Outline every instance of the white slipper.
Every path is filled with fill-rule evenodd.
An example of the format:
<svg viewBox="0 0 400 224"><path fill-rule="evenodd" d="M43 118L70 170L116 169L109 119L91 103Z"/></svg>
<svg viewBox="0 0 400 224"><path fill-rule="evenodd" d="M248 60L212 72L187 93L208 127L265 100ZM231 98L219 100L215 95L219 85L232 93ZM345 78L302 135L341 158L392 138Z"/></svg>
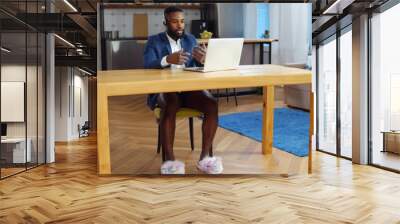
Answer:
<svg viewBox="0 0 400 224"><path fill-rule="evenodd" d="M207 157L209 156L205 157L200 161L197 164L197 168L203 172L207 174L220 174L223 172L222 159L219 157Z"/></svg>
<svg viewBox="0 0 400 224"><path fill-rule="evenodd" d="M172 174L185 174L185 165L183 162L176 160L173 161L169 160L170 161L165 161L161 166L161 174L167 174L165 175Z"/></svg>

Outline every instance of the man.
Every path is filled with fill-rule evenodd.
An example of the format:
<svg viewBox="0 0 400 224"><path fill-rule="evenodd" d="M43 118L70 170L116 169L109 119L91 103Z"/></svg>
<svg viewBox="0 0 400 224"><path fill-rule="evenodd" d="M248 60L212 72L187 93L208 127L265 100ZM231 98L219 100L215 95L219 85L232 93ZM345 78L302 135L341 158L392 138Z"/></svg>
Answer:
<svg viewBox="0 0 400 224"><path fill-rule="evenodd" d="M175 92L155 94L150 94L148 98L148 104L151 109L157 107L161 108L160 126L161 130L161 142L163 150L165 151L166 159L161 166L161 174L185 174L184 163L175 159L173 148L176 120L176 113L182 107L191 108L202 112L204 116L202 127L202 151L197 166L203 172L209 174L221 174L223 169L220 157L208 157L218 125L218 106L216 101L209 92L205 91ZM197 46L197 41L193 35L185 33L184 27L185 23L183 10L177 7L172 6L164 9L164 24L166 27L166 31L149 37L145 48L144 57L145 68L154 69L177 69L185 67L200 66L204 63L206 51L205 46Z"/></svg>

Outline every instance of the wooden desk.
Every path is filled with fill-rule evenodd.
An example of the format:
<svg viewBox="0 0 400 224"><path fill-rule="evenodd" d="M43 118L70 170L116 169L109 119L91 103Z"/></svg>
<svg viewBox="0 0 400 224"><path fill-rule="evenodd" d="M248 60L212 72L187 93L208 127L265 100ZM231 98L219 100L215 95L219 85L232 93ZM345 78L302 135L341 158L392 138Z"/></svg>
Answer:
<svg viewBox="0 0 400 224"><path fill-rule="evenodd" d="M100 175L104 175L111 174L109 129L108 102L108 96L117 96L154 93L197 90L242 87L252 87L263 86L263 123L262 154L268 154L272 153L273 129L274 91L274 85L302 84L311 83L312 79L311 71L302 69L292 68L275 65L245 65L236 70L204 73L179 70L164 69L157 70L149 69L100 71L98 74L97 84L98 96L98 142L98 171ZM312 119L310 119L309 172L311 171L311 139L313 127ZM313 94L310 94L311 99L310 118L313 118Z"/></svg>

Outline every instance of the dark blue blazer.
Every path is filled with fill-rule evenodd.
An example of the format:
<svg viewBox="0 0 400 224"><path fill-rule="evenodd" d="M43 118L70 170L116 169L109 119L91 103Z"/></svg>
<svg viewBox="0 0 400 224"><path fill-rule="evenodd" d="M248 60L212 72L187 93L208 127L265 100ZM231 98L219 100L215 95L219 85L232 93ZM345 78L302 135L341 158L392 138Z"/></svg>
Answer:
<svg viewBox="0 0 400 224"><path fill-rule="evenodd" d="M149 37L144 51L144 67L150 69L157 69L161 68L161 61L163 57L168 55L172 53L169 41L165 32L164 32ZM184 34L181 39L181 45L185 52L189 52L191 54L193 49L197 44L196 38L190 34ZM191 56L190 59L185 65L187 67L199 66Z"/></svg>
<svg viewBox="0 0 400 224"><path fill-rule="evenodd" d="M163 57L168 55L172 53L171 47L168 39L165 32L164 32L149 37L144 51L144 67L148 69L161 69L161 61ZM189 52L191 54L193 49L197 44L196 38L190 34L184 34L181 38L181 46L185 52ZM148 106L153 110L156 107L158 94L149 94L147 101ZM202 66L190 56L190 60L188 60L185 64L186 67Z"/></svg>

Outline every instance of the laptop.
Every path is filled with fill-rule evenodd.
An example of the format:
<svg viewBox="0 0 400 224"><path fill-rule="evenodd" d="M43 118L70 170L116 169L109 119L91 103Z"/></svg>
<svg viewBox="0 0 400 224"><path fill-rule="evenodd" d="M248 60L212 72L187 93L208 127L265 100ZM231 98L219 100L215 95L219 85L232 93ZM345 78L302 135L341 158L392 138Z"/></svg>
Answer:
<svg viewBox="0 0 400 224"><path fill-rule="evenodd" d="M192 67L184 68L184 70L199 72L209 72L227 70L237 69L240 62L244 39L242 38L218 38L214 39L209 39L208 44L207 51L205 59L204 67Z"/></svg>

